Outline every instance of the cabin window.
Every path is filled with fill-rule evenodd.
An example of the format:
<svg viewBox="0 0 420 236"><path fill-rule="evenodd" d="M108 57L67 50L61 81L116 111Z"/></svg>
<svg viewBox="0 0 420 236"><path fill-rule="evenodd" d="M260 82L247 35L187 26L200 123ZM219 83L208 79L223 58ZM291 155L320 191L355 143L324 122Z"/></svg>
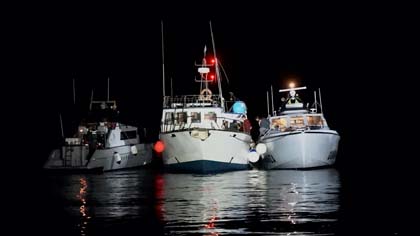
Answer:
<svg viewBox="0 0 420 236"><path fill-rule="evenodd" d="M201 121L201 112L191 112L191 123L200 123Z"/></svg>
<svg viewBox="0 0 420 236"><path fill-rule="evenodd" d="M307 120L308 126L322 127L323 125L323 121L321 116L307 116Z"/></svg>
<svg viewBox="0 0 420 236"><path fill-rule="evenodd" d="M279 118L273 119L271 121L271 128L273 129L280 130L284 131L287 127L287 120L284 116L283 118Z"/></svg>
<svg viewBox="0 0 420 236"><path fill-rule="evenodd" d="M165 114L165 119L164 123L168 125L172 125L173 124L174 116L173 118L173 114L172 112L168 112L166 113Z"/></svg>
<svg viewBox="0 0 420 236"><path fill-rule="evenodd" d="M210 120L217 121L217 116L215 112L210 112L206 114L205 113L204 119L206 120Z"/></svg>
<svg viewBox="0 0 420 236"><path fill-rule="evenodd" d="M187 112L179 112L175 114L175 125L185 124L187 121Z"/></svg>
<svg viewBox="0 0 420 236"><path fill-rule="evenodd" d="M242 126L241 122L237 120L233 120L232 124L231 122L229 128L231 130L237 131L241 129L242 127Z"/></svg>
<svg viewBox="0 0 420 236"><path fill-rule="evenodd" d="M133 131L127 131L121 132L120 139L121 140L131 139L135 139L137 138L137 134L136 130L131 130Z"/></svg>
<svg viewBox="0 0 420 236"><path fill-rule="evenodd" d="M290 126L294 128L298 128L305 127L304 121L304 117L302 116L297 116L295 117L291 117L290 120Z"/></svg>

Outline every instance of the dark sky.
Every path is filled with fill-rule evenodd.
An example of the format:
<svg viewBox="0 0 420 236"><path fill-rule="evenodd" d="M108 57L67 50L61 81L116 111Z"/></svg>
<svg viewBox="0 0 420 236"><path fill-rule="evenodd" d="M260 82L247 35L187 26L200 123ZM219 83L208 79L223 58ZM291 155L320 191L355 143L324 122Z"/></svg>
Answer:
<svg viewBox="0 0 420 236"><path fill-rule="evenodd" d="M418 146L410 136L416 129L416 117L410 117L410 111L416 110L415 83L419 79L418 72L411 73L418 68L418 41L415 35L418 28L416 8L402 4L330 3L317 1L311 4L295 3L279 3L267 4L260 0L248 4L240 2L218 4L212 1L201 3L138 5L128 5L112 3L82 4L69 3L8 6L2 8L2 48L3 66L8 73L3 73L3 101L11 108L4 116L13 117L8 126L17 144L24 146L25 158L19 160L30 173L35 166L40 167L50 151L58 143L60 136L58 114L62 112L64 123L68 127L76 112L72 104L72 78L76 79L77 100L80 106L87 107L91 89L95 87L95 97L105 98L107 77L111 77L111 98L117 99L123 118L130 122L157 130L160 122L162 94L161 45L160 22L165 21L165 60L167 81L173 76L176 94L198 92L193 80L196 70L193 65L201 60L204 43L210 49L210 35L208 21L212 20L218 56L229 76L230 84L224 84L224 92L232 91L241 99L246 101L251 115L266 111L266 92L272 84L275 90L285 86L290 78L295 78L299 85L305 85L312 89L321 87L326 117L331 127L337 130L341 136L338 159L341 174L349 176L343 184L343 191L357 203L375 201L381 192L391 204L389 209L372 209L381 212L390 211L399 216L399 205L394 202L407 201L400 193L411 186L406 182L413 178L408 170L409 164L417 156L413 150ZM370 216L366 215L362 219L368 220Z"/></svg>
<svg viewBox="0 0 420 236"><path fill-rule="evenodd" d="M225 9L197 6L194 11L172 9L170 5L159 12L158 6L149 8L126 9L105 4L97 6L61 6L53 10L45 9L30 11L26 17L17 19L22 26L15 29L18 35L18 49L22 54L17 60L25 60L33 69L26 72L34 85L42 87L48 85L53 96L62 96L54 102L65 102L71 99L71 78L76 78L79 86L88 87L104 85L107 77L111 77L113 84L112 91L114 95L131 94L128 100L138 100L136 104L148 105L160 99L161 81L160 19L164 20L165 34L167 77L174 77L175 93L196 92L191 87L196 70L192 65L201 59L204 44L210 45L208 21L213 21L217 50L231 80L231 85L224 90L232 90L245 101L249 100L249 94L254 94L255 101L265 102L265 92L271 84L278 88L284 86L288 78L298 78L302 85L324 88L325 102L332 101L331 97L336 95L333 90L341 90L343 85L356 85L364 77L373 82L379 78L372 78L368 67L377 66L375 60L380 57L377 53L384 54L379 39L387 34L386 23L377 17L377 9L362 9L357 7L337 6L335 10L330 10L331 5L311 6L286 5L273 8L261 6L245 6L243 11L241 7ZM258 104L250 108L259 109ZM133 92L134 88L139 88L138 92ZM140 98L130 98L134 94ZM375 57L371 62L368 57Z"/></svg>
<svg viewBox="0 0 420 236"><path fill-rule="evenodd" d="M286 3L266 4L261 3L239 3L232 5L206 2L197 4L181 4L127 5L111 3L89 4L39 4L5 7L4 24L6 68L11 70L9 78L16 89L14 94L8 98L21 105L35 100L37 105L30 104L24 114L38 114L33 118L47 124L51 136L57 135L57 113L68 113L72 109L72 78L76 79L77 98L80 105L87 106L91 89L95 87L95 97L105 97L107 76L111 78L111 97L117 99L122 113L128 121L154 127L159 125L162 94L161 45L160 22L164 20L165 32L165 59L167 82L173 76L175 94L196 93L198 89L192 78L197 74L193 62L200 62L204 45L211 49L208 21L212 20L218 56L229 76L230 84L224 84L224 92L231 91L247 103L251 115L266 112L266 92L272 84L275 90L285 86L291 78L311 89L321 87L326 116L331 126L342 133L351 135L357 126L352 114L376 115L385 109L399 105L391 98L393 91L405 80L409 85L413 76L407 72L416 61L406 59L414 55L415 14L406 7L389 4ZM378 122L387 123L382 117ZM277 102L280 97L276 94Z"/></svg>
<svg viewBox="0 0 420 236"><path fill-rule="evenodd" d="M275 91L286 85L292 77L300 85L306 85L311 89L321 88L326 116L331 127L343 134L343 140L357 138L356 130L362 126L372 126L372 122L355 116L362 113L364 117L374 116L397 105L391 91L398 87L402 78L408 79L407 71L415 62L405 59L412 55L413 29L414 15L406 8L394 5L317 3L305 4L282 3L277 5L260 3L228 5L208 4L182 4L128 5L103 3L95 5L68 4L57 5L28 5L11 7L12 13L5 16L7 42L6 47L7 67L12 70L10 79L16 86L14 95L8 97L21 106L30 103L22 112L46 126L48 139L59 136L58 114L63 112L65 121L71 119L74 112L72 105L72 78L76 79L77 98L79 106L87 107L91 89L95 88L95 98L105 98L107 77L111 77L111 98L117 99L123 117L129 122L156 129L160 122L162 94L161 44L160 21L164 21L166 75L169 89L169 78L173 77L175 94L198 93L197 85L192 81L197 72L193 65L201 60L204 44L211 50L209 20L213 25L218 56L229 76L230 84L224 83L224 92L232 91L241 99L247 102L250 115L266 112L266 92L272 84ZM389 119L383 116L376 119L373 126L386 125ZM22 111L21 107L12 105L17 111ZM277 107L280 96L275 94Z"/></svg>

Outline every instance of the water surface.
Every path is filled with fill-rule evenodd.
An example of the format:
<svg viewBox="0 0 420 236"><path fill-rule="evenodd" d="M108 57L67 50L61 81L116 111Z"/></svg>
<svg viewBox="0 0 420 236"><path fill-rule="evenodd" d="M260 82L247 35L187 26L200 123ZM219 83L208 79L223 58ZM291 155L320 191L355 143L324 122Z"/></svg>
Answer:
<svg viewBox="0 0 420 236"><path fill-rule="evenodd" d="M177 174L163 173L142 169L110 172L99 174L49 175L47 179L54 190L52 197L56 198L56 207L62 207L69 229L61 229L76 235L145 235L149 234L180 235L233 235L238 234L261 235L331 235L336 232L340 209L340 180L338 170L328 169L301 171L285 170L260 171L256 170L232 172L210 175Z"/></svg>

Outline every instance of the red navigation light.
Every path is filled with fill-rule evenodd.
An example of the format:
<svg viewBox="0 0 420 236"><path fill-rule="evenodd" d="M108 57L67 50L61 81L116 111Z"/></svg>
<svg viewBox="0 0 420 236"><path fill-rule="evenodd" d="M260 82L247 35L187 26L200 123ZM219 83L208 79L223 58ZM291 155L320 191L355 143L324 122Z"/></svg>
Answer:
<svg viewBox="0 0 420 236"><path fill-rule="evenodd" d="M215 59L211 59L211 63L214 64L215 63Z"/></svg>
<svg viewBox="0 0 420 236"><path fill-rule="evenodd" d="M210 80L213 81L215 77L214 75L210 75Z"/></svg>
<svg viewBox="0 0 420 236"><path fill-rule="evenodd" d="M159 140L159 141L156 142L154 146L154 150L158 153L162 153L164 151L165 147L164 143L163 142Z"/></svg>

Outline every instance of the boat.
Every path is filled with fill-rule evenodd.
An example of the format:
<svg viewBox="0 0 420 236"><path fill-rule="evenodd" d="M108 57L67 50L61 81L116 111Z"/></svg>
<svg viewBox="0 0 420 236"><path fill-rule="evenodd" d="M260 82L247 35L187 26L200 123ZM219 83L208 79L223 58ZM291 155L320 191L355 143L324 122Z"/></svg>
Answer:
<svg viewBox="0 0 420 236"><path fill-rule="evenodd" d="M164 168L168 171L198 173L212 173L239 170L244 170L250 168L248 158L254 154L250 152L250 145L252 141L250 133L250 123L247 117L247 111L246 104L242 101L226 101L223 97L218 63L213 41L213 59L206 58L206 46L204 50L204 56L201 64L197 65L200 78L194 80L200 84L199 94L176 96L164 96L160 131L158 145L162 156ZM211 87L218 85L218 94L213 94Z"/></svg>
<svg viewBox="0 0 420 236"><path fill-rule="evenodd" d="M76 133L71 137L64 137L63 127L61 122L62 134L64 141L61 147L52 151L44 165L44 169L50 170L87 171L106 171L145 166L152 162L153 144L144 142L140 139L137 127L121 123L117 121L118 110L116 101L107 99L103 101L95 101L91 100L89 108L89 114L78 126ZM60 121L62 120L60 114Z"/></svg>
<svg viewBox="0 0 420 236"><path fill-rule="evenodd" d="M264 149L261 156L262 168L267 169L299 169L325 167L333 165L335 163L340 137L337 131L330 129L324 116L322 110L322 103L317 103L317 95L314 91L314 105L309 109L309 102L306 107L300 98L296 91L306 89L306 87L301 87L295 88L292 83L290 88L278 90L281 92L288 92L287 99L283 98L283 103L279 110L279 114L274 113L268 120L270 125L264 133L260 133L259 142L258 140L257 149L261 143L260 149ZM321 102L320 89L319 91L319 99Z"/></svg>

